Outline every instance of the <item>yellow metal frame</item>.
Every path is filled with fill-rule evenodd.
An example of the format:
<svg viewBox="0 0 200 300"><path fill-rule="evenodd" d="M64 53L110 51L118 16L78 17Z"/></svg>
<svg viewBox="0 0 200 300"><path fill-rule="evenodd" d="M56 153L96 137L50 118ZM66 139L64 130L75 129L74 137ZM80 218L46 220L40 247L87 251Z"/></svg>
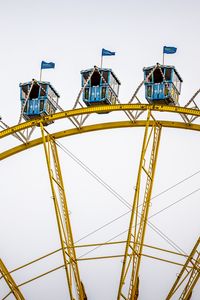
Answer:
<svg viewBox="0 0 200 300"><path fill-rule="evenodd" d="M104 123L85 126L81 127L81 129L77 128L74 128L52 133L51 136L53 136L55 140L65 137L80 134L97 131L104 130L121 128L144 127L146 126L146 120L142 120L140 121L135 121L134 123L129 121L123 121ZM9 149L1 153L0 154L0 160L6 159L7 158L18 153L29 149L33 147L35 147L43 143L43 142L42 138L39 138L32 140L25 144L23 143L18 146ZM182 122L166 121L159 120L159 124L163 127L181 129L187 130L200 131L200 125L198 124L192 124L188 125L188 124ZM149 126L153 126L153 123L150 119ZM2 133L4 132L0 132L0 138Z"/></svg>
<svg viewBox="0 0 200 300"><path fill-rule="evenodd" d="M140 104L117 104L115 105L107 105L92 107L83 108L71 110L61 112L51 115L32 120L22 123L6 129L0 132L0 139L4 137L26 129L30 128L34 126L40 126L41 122L43 124L54 121L67 118L70 119L71 117L90 114L99 113L105 113L119 111L147 111L147 110L163 112L169 112L171 113L191 115L191 116L200 117L200 110L182 107L158 105ZM193 124L187 124L188 129ZM79 133L81 133L81 128L79 128ZM173 123L176 124L176 122Z"/></svg>
<svg viewBox="0 0 200 300"><path fill-rule="evenodd" d="M0 258L0 272L5 280L11 291L10 293L13 293L14 297L18 300L25 300L25 299L21 292L19 288L10 274L2 260Z"/></svg>
<svg viewBox="0 0 200 300"><path fill-rule="evenodd" d="M51 188L58 228L59 234L63 257L70 299L73 300L75 299L74 292L77 291L78 299L81 300L87 299L82 282L81 282L75 250L70 220L69 213L62 176L58 153L55 141L49 134L45 135L45 131L43 125L40 125L41 129L43 142L47 165Z"/></svg>
<svg viewBox="0 0 200 300"><path fill-rule="evenodd" d="M22 123L6 129L0 132L0 139L5 138L5 137L35 126L40 126L40 124L45 124L50 121L55 121L63 119L69 119L74 116L87 115L95 113L105 112L126 111L144 111L151 110L152 112L156 111L163 112L169 112L181 115L188 115L193 116L196 118L200 117L200 110L186 108L184 107L175 107L144 104L118 104L116 105L111 105L95 107L91 107L78 109L61 112L48 116L36 119ZM137 120L133 122L131 121L121 121L105 123L91 125L87 126L83 126L80 128L75 127L58 132L52 133L52 135L55 139L64 138L62 137L78 134L100 130L119 128L134 127L146 127L146 120ZM23 143L18 146L12 148L0 153L0 160L4 159L20 152L36 146L42 144L42 138L37 138L39 139L31 140L27 143ZM198 124L179 122L175 121L171 121L159 120L160 125L163 127L178 128L183 129L200 131L200 125ZM150 121L150 127L154 123Z"/></svg>
<svg viewBox="0 0 200 300"><path fill-rule="evenodd" d="M43 144L45 153L54 203L63 257L70 297L71 300L74 300L74 291L76 291L79 300L83 300L87 299L82 282L81 283L79 272L73 239L68 209L56 144L56 139L72 135L100 130L130 127L145 127L145 130L136 186L125 252L118 294L118 299L135 300L138 298L139 286L139 273L141 258L143 252L144 240L152 190L157 158L161 131L162 127L166 127L193 130L200 131L200 125L198 124L161 120L154 120L152 112L168 112L186 116L191 116L196 120L200 115L200 110L181 107L177 107L143 104L121 104L115 105L83 108L70 110L22 123L4 130L0 132L0 139L32 127L37 126L41 126L42 137L24 143L0 153L0 161L8 157L38 145ZM114 111L134 112L132 111L148 112L147 119L143 120L127 121L120 121L76 127L50 134L46 133L43 125L58 120L66 118L67 119L84 115L89 115L95 113L116 112ZM179 299L189 300L192 290L199 277L199 271L197 272L197 264L192 268L188 266L186 261L184 268L192 271L188 282L189 292L188 296ZM142 196L141 181L147 182ZM139 203L142 204L142 212L140 215L138 209ZM199 256L197 262L199 265Z"/></svg>
<svg viewBox="0 0 200 300"><path fill-rule="evenodd" d="M190 299L192 295L192 291L198 280L200 276L200 239L199 237L188 258L185 263L175 281L166 299L166 300L170 300L176 293L178 289L179 290L182 285L186 280L188 278L187 282L179 298L179 300L188 300Z"/></svg>
<svg viewBox="0 0 200 300"><path fill-rule="evenodd" d="M151 116L151 110L148 113L144 135L142 148L137 180L129 227L122 269L117 299L138 299L139 279L139 272L144 240L146 229L151 196L158 153L161 132L162 126L155 120L150 128L149 123ZM142 181L145 181L145 188L142 189ZM139 206L142 205L142 211L139 215ZM125 285L128 281L128 287ZM123 289L124 285L126 289ZM141 199L143 199L141 203Z"/></svg>

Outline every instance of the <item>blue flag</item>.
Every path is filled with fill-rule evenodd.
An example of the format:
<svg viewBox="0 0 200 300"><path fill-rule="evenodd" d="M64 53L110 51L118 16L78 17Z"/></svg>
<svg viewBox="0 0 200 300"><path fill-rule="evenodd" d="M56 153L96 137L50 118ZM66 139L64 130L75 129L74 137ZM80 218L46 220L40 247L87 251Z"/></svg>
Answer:
<svg viewBox="0 0 200 300"><path fill-rule="evenodd" d="M42 61L41 64L41 69L46 69L55 68L55 63L51 62L48 63L44 61Z"/></svg>
<svg viewBox="0 0 200 300"><path fill-rule="evenodd" d="M163 53L166 54L172 54L176 53L177 49L176 47L172 47L164 46L163 49Z"/></svg>
<svg viewBox="0 0 200 300"><path fill-rule="evenodd" d="M103 48L102 51L102 56L111 56L115 55L115 52L110 51Z"/></svg>

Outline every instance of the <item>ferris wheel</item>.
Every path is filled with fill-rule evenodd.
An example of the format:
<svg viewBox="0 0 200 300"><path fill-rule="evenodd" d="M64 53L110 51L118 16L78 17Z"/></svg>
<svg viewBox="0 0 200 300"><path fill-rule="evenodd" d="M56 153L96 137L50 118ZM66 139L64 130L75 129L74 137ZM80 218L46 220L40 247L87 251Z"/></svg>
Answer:
<svg viewBox="0 0 200 300"><path fill-rule="evenodd" d="M184 107L180 106L179 101L182 79L174 66L156 65L144 69L144 79L135 91L128 103L120 103L118 96L119 94L120 81L111 69L96 67L81 71L82 86L72 110L63 110L59 104L59 94L50 82L33 80L20 85L21 114L17 125L9 127L1 119L1 128L0 137L3 141L8 137L14 138L18 143L13 147L9 147L0 153L0 159L4 160L23 151L42 145L48 174L60 243L59 251L62 255L63 262L62 266L55 268L53 272L63 267L65 271L67 291L66 295L67 299L73 300L77 299L82 300L90 299L88 290L85 286L84 279L80 270L80 264L85 259L76 255L79 247L87 249L91 247L110 247L114 245L120 245L121 253L114 252L103 256L89 257L85 258L86 262L90 260L121 259L121 269L118 275L118 283L115 287L116 300L125 300L140 299L142 286L141 271L142 260L146 257L179 266L179 275L174 274L174 282L166 294L164 299L192 299L194 289L198 281L200 273L200 237L191 247L191 251L186 253L180 249L174 251L153 245L147 245L145 238L148 225L154 230L158 230L149 219L149 212L153 201L152 194L155 178L157 161L159 156L159 148L164 128L180 129L190 131L200 131L200 110L195 100L200 91L199 89ZM128 202L121 197L120 201L129 209L129 223L125 233L125 240L110 240L87 244L79 244L75 242L74 235L62 166L59 156L59 149L63 147L60 143L61 138L93 132L120 128L143 128L140 157L138 162L137 173L132 202ZM1 299L5 299L12 294L17 299L26 299L20 288L23 284L17 283L4 262L0 259L0 273L11 290ZM161 253L169 254L184 259L182 263L154 255L144 254L144 248L150 248ZM145 86L145 97L148 103L140 100L138 93L142 86ZM63 129L50 131L50 127L60 123ZM105 186L107 185L90 169L90 174ZM41 276L37 276L24 283L28 283L52 272L52 270ZM97 154L99 161L102 155ZM117 194L109 187L110 192ZM26 267L25 265L18 268Z"/></svg>

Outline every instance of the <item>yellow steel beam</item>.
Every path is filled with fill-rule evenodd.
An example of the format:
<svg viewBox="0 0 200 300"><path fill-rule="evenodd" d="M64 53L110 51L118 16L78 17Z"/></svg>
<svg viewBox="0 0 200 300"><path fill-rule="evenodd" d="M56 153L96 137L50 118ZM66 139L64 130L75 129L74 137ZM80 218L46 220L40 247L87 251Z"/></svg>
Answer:
<svg viewBox="0 0 200 300"><path fill-rule="evenodd" d="M53 138L48 135L48 133L45 137L45 131L43 126L41 123L41 129L43 142L47 165L50 182L54 204L57 222L59 234L63 257L66 273L66 275L70 299L73 300L75 299L74 293L76 290L79 300L83 300L87 299L82 282L81 282L75 250L69 214L62 175L56 144Z"/></svg>
<svg viewBox="0 0 200 300"><path fill-rule="evenodd" d="M149 110L154 111L167 112L190 115L198 117L200 116L200 110L193 109L182 107L170 106L160 105L138 104L118 104L114 105L106 105L76 109L59 112L55 114L39 118L22 123L11 127L0 132L0 139L4 137L26 129L30 128L34 126L40 126L41 122L43 124L61 119L82 115L97 113L120 111L145 111Z"/></svg>
<svg viewBox="0 0 200 300"><path fill-rule="evenodd" d="M50 149L53 141L55 151L56 147L54 139L60 138L71 135L98 130L101 130L114 128L133 127L146 126L146 129L152 127L153 136L155 134L154 129L156 128L167 127L187 129L200 131L200 125L196 124L188 124L180 122L166 121L159 120L159 127L155 120L146 120L133 122L127 121L121 121L109 123L91 125L79 128L73 128L59 132L54 133L48 136L49 140L47 143L45 136L31 141L26 144L22 144L16 147L6 150L0 154L0 160L4 159L21 151L23 151L43 143L47 151ZM190 115L197 117L200 117L200 110L196 110L182 107L176 107L142 104L122 104L118 105L83 108L74 110L70 110L26 122L7 129L0 132L0 138L3 138L7 136L34 126L39 126L48 122L70 117L95 113L121 111L146 111L144 110L152 111L167 112ZM133 299L137 297L138 283L138 279L140 260L142 253L142 248L138 248L139 246L132 247L129 243L129 250L131 249L132 254L127 253L127 258L132 257L126 268L125 273L121 285L122 289L124 279L126 279L129 267L132 271L132 274L129 289L130 298L126 298L123 293L121 296L125 299ZM140 225L135 232L134 241L141 241L140 245L143 245L143 240L145 232L145 219L148 214L148 195L144 196L144 203ZM141 170L147 175L147 183L146 192L149 196L151 192L153 181L153 175L151 168L147 170L145 166L141 166ZM54 203L57 214L57 218L59 218L62 239L62 242L64 239L64 222L62 222L62 217L59 210L58 201L57 204ZM151 138L150 134L146 140L146 148L143 146L143 155L145 152ZM135 195L135 209L133 215L135 214L137 220L137 210L138 200ZM68 265L70 261L70 253L67 253L66 262ZM50 177L53 183L52 186L56 183L59 187L58 181L54 180L56 178ZM82 284L79 280L79 288L81 292L85 289L81 288ZM139 178L137 188L140 187L140 180ZM71 283L71 278L69 275L69 286ZM49 159L49 153L47 152L46 158ZM51 145L45 145L51 141ZM132 238L132 233L130 236L130 242ZM65 245L63 244L62 249L64 250ZM143 162L146 160L143 156ZM64 186L61 185L61 191ZM138 246L138 243L133 244ZM49 163L49 169L51 166ZM75 260L75 261L77 265L77 260ZM153 143L155 142L155 137ZM74 271L73 266L72 269Z"/></svg>
<svg viewBox="0 0 200 300"><path fill-rule="evenodd" d="M20 287L38 279L45 276L62 268L66 266L65 265L61 265L37 276L19 284L18 287ZM84 261L98 260L105 259L112 259L121 258L125 256L123 255L114 255L110 256L92 257L83 258L79 258L76 260L81 262ZM183 266L183 264L173 261L168 260L161 258L148 255L143 253L142 256L146 257L147 258L158 260L163 262L170 263L176 265ZM19 269L23 267L23 266L20 267L16 269ZM9 273L16 271L14 270ZM189 267L187 268L191 268L193 267Z"/></svg>
<svg viewBox="0 0 200 300"><path fill-rule="evenodd" d="M42 256L31 261L12 270L10 270L10 274L28 266L32 264L48 257L52 255L61 251L63 249L61 248L60 248L53 251ZM95 247L115 245L121 244L125 244L126 243L125 239L124 241L106 242L102 243L84 244L74 245L75 249L76 248ZM144 247L160 251L160 252L164 252L179 256L184 257L188 257L187 255L177 252L172 251L170 250L157 247L151 245L143 244ZM177 265L183 266L183 264L177 262L167 261L168 262L173 263ZM86 260L83 258L78 258L77 261L82 260ZM158 258L151 256L151 258L153 258L158 259ZM143 253L142 255L144 256L148 256ZM122 254L120 257L123 256ZM150 257L149 255L148 257Z"/></svg>
<svg viewBox="0 0 200 300"><path fill-rule="evenodd" d="M146 228L153 184L159 145L162 126L154 120L152 126L149 126L149 122L151 117L151 112L149 109L144 135L143 142L136 186L130 221L125 250L123 263L120 280L117 299L135 300L138 298L139 288L139 272ZM139 206L142 205L142 211L139 216Z"/></svg>
<svg viewBox="0 0 200 300"><path fill-rule="evenodd" d="M1 259L0 260L0 272L5 280L10 289L14 296L17 300L25 300L25 299L21 292L19 288L10 274L6 267Z"/></svg>
<svg viewBox="0 0 200 300"><path fill-rule="evenodd" d="M94 260L107 259L120 258L125 256L121 254L118 255L103 256L93 257L79 258L76 260L81 261L87 261ZM156 260L171 264L177 265L179 266L183 266L183 264L173 261L169 260L154 256L143 253L141 255L147 258ZM130 253L129 256L131 256ZM193 267L188 267L191 268Z"/></svg>
<svg viewBox="0 0 200 300"><path fill-rule="evenodd" d="M188 300L190 299L192 295L192 291L197 282L200 277L200 239L199 237L189 256L176 279L166 299L166 300L170 300L174 295L176 295L177 290L179 290L183 283L185 283L186 279L188 279L179 298L179 300Z"/></svg>
<svg viewBox="0 0 200 300"><path fill-rule="evenodd" d="M146 120L143 120L139 121L135 121L134 123L129 121L123 121L104 123L85 126L81 128L77 128L69 129L58 132L52 133L51 135L55 140L58 139L69 136L86 133L95 131L113 129L122 128L141 127L145 127L146 125ZM7 158L18 153L39 145L43 143L42 138L38 138L28 142L27 144L22 144L18 146L9 149L1 153L0 154L0 160L6 159ZM180 129L189 130L200 131L200 125L196 124L187 124L182 122L166 121L159 120L159 124L163 127ZM149 121L149 126L151 126L155 123L153 121Z"/></svg>

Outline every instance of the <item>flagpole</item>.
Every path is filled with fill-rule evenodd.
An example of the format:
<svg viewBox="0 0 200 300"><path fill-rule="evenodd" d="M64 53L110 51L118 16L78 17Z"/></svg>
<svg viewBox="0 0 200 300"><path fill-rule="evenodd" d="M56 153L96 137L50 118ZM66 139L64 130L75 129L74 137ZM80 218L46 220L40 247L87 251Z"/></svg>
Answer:
<svg viewBox="0 0 200 300"><path fill-rule="evenodd" d="M163 66L164 64L164 50L163 52Z"/></svg>
<svg viewBox="0 0 200 300"><path fill-rule="evenodd" d="M103 61L103 55L101 55L101 67L102 69Z"/></svg>
<svg viewBox="0 0 200 300"><path fill-rule="evenodd" d="M42 78L42 68L40 68L40 82Z"/></svg>

